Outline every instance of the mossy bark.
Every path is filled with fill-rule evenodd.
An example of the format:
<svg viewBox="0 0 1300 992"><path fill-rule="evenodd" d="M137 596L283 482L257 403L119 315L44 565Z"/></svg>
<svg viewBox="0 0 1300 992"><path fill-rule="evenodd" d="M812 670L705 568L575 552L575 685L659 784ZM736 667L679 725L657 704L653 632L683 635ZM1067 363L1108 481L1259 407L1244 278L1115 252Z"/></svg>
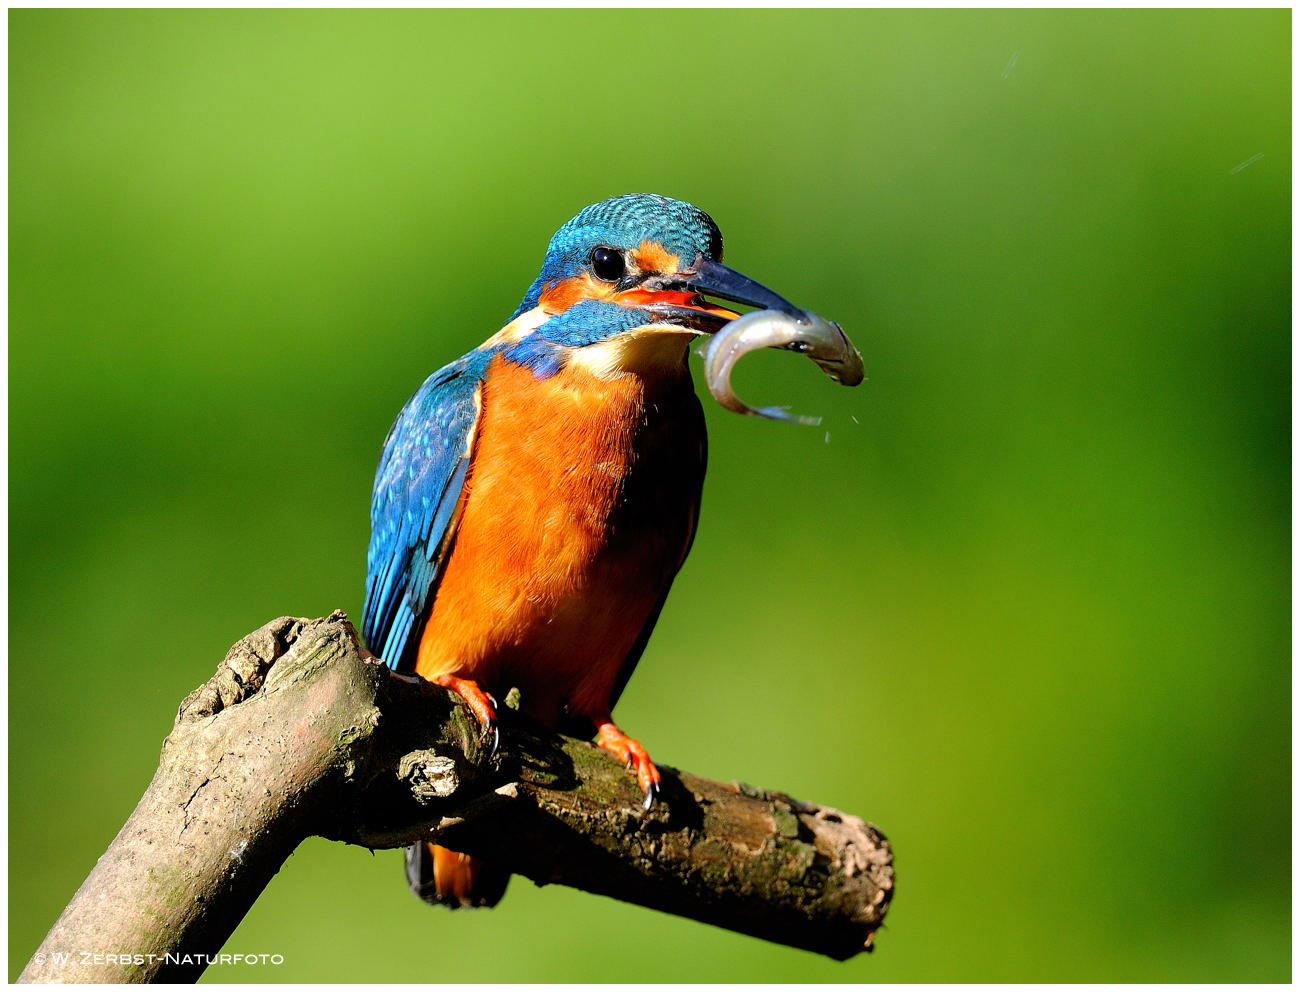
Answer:
<svg viewBox="0 0 1300 992"><path fill-rule="evenodd" d="M665 789L657 808L643 814L635 782L616 761L589 743L559 736L505 710L500 754L487 754L472 717L441 688L398 680L362 654L348 618L338 613L322 620L278 619L236 643L212 679L185 699L153 780L132 815L55 924L19 981L127 982L196 980L296 845L315 834L373 848L403 846L421 838L492 859L541 884L558 882L843 959L865 949L884 917L893 888L892 857L884 836L860 819L745 786L712 782L665 768Z"/></svg>

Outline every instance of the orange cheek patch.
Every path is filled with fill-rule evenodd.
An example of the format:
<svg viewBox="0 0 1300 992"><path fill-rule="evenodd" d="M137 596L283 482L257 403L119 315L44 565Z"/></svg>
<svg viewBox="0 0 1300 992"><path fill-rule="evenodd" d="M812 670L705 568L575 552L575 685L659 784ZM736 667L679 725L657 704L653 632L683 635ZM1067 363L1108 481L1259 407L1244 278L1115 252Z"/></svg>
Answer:
<svg viewBox="0 0 1300 992"><path fill-rule="evenodd" d="M679 270L680 262L679 256L671 253L658 243L647 240L641 243L633 253L636 263L642 272L651 273L674 273Z"/></svg>
<svg viewBox="0 0 1300 992"><path fill-rule="evenodd" d="M583 275L555 281L545 287L539 297L540 306L549 314L558 314L584 299L608 299L612 290L610 284L595 279L585 272Z"/></svg>
<svg viewBox="0 0 1300 992"><path fill-rule="evenodd" d="M554 281L546 285L540 295L539 304L546 313L552 315L561 313L582 300L614 300L626 305L641 302L665 301L670 294L649 294L634 290L615 295L614 286L585 272L580 275ZM646 240L631 254L642 273L674 273L679 271L680 259L658 243ZM683 302L690 298L691 293L672 294L681 297Z"/></svg>

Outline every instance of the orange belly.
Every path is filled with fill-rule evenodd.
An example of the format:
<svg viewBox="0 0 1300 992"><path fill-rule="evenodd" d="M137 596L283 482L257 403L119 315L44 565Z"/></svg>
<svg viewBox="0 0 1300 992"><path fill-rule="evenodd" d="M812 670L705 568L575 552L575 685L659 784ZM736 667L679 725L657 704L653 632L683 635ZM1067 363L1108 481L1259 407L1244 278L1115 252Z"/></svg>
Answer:
<svg viewBox="0 0 1300 992"><path fill-rule="evenodd" d="M605 378L571 367L546 380L497 357L483 385L481 417L461 520L420 643L416 671L426 679L448 674L473 679L495 693L519 687L524 709L551 724L565 711L593 717L608 709L617 676L684 558L693 533L703 475L705 438L702 415L683 362L678 372L645 377L631 373Z"/></svg>

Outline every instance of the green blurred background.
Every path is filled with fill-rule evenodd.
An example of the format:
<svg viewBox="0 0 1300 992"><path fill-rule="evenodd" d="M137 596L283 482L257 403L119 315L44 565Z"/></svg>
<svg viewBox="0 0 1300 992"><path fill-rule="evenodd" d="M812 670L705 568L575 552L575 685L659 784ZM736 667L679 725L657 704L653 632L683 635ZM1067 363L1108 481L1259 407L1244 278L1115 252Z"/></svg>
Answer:
<svg viewBox="0 0 1300 992"><path fill-rule="evenodd" d="M737 375L742 396L826 415L819 430L737 417L706 401L712 462L699 538L618 715L661 761L721 779L740 778L869 816L894 840L900 888L877 953L843 964L581 893L517 880L497 911L451 914L422 907L404 889L399 854L308 842L275 879L227 950L285 955L282 967L213 967L207 978L237 981L1288 980L1290 975L1289 548L1290 12L128 12L63 10L10 12L10 977L17 972L146 787L176 706L240 636L278 614L360 613L372 472L389 422L426 374L496 331L526 289L551 231L589 201L645 189L696 201L724 228L729 263L847 326L866 356L869 382L850 392L785 353L754 356Z"/></svg>

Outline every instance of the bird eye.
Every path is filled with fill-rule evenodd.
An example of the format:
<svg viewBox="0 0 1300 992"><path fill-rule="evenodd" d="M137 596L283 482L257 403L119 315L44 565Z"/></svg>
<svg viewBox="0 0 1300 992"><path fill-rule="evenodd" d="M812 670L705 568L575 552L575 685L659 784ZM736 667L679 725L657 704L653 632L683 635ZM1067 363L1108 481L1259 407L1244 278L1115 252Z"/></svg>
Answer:
<svg viewBox="0 0 1300 992"><path fill-rule="evenodd" d="M591 256L591 268L596 277L604 281L616 282L624 276L626 266L623 255L619 250L602 246L594 249Z"/></svg>

